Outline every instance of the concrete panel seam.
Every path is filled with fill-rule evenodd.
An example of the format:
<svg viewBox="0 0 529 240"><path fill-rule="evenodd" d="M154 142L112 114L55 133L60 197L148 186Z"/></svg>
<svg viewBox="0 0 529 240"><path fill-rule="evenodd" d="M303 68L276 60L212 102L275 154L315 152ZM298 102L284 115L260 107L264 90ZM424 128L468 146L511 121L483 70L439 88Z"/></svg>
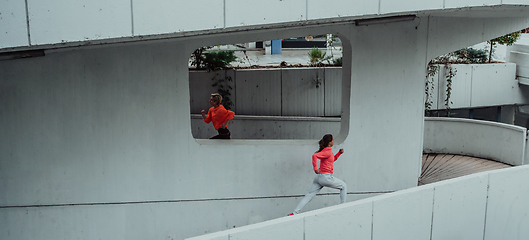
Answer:
<svg viewBox="0 0 529 240"><path fill-rule="evenodd" d="M428 57L429 37L430 18L430 16L427 16L426 27L426 47L425 58L426 68L428 65L429 61Z"/></svg>
<svg viewBox="0 0 529 240"><path fill-rule="evenodd" d="M233 73L233 76L232 80L233 88L232 90L233 94L232 98L235 102L237 97L237 92L235 91L236 87L237 78L237 74L235 74L235 71L230 71ZM238 106L234 103L233 102L233 107L235 112L237 112L237 108L235 107ZM228 74L227 69L225 75L226 77Z"/></svg>
<svg viewBox="0 0 529 240"><path fill-rule="evenodd" d="M305 14L306 12L305 16L305 19L308 20L308 16L309 6L309 0L306 0L306 7L305 11L306 9Z"/></svg>
<svg viewBox="0 0 529 240"><path fill-rule="evenodd" d="M441 92L442 94L441 87L441 73L444 73L444 69L443 71L441 67L437 74L437 108L439 109L443 108L442 105L442 99Z"/></svg>
<svg viewBox="0 0 529 240"><path fill-rule="evenodd" d="M307 239L306 238L306 218L303 218L303 240Z"/></svg>
<svg viewBox="0 0 529 240"><path fill-rule="evenodd" d="M490 189L490 174L491 173L487 174L487 192L485 206L484 222L483 229L483 240L487 239L486 238L486 227L487 217L488 205Z"/></svg>
<svg viewBox="0 0 529 240"><path fill-rule="evenodd" d="M223 28L226 28L226 0L223 0Z"/></svg>
<svg viewBox="0 0 529 240"><path fill-rule="evenodd" d="M434 217L435 211L434 212L435 208L435 197L436 189L434 186L433 190L432 207L431 213L432 212L430 228L430 240L432 240L433 236Z"/></svg>
<svg viewBox="0 0 529 240"><path fill-rule="evenodd" d="M326 116L326 106L327 108L326 101L326 90L325 92L326 84L326 68L323 68L323 74L322 78L323 78L322 82L323 92L323 116ZM316 73L316 77L317 77L316 81L318 81L318 70Z"/></svg>
<svg viewBox="0 0 529 240"><path fill-rule="evenodd" d="M472 101L473 83L474 79L473 77L474 67L471 67L470 70L470 91L469 96L470 94L469 100L470 98L469 103L470 107L474 106L472 105Z"/></svg>
<svg viewBox="0 0 529 240"><path fill-rule="evenodd" d="M371 202L372 206L371 211L372 209L371 222L371 240L373 240L374 223L374 202L376 201L373 201Z"/></svg>
<svg viewBox="0 0 529 240"><path fill-rule="evenodd" d="M284 69L281 69L280 74L280 97L281 95L280 102L280 112L282 116L283 114L283 73Z"/></svg>
<svg viewBox="0 0 529 240"><path fill-rule="evenodd" d="M527 153L527 129L525 129L524 136L523 146L522 151L522 165L528 164L527 159L526 161L525 157Z"/></svg>
<svg viewBox="0 0 529 240"><path fill-rule="evenodd" d="M134 17L133 4L133 0L130 0L131 16L131 35L134 36Z"/></svg>
<svg viewBox="0 0 529 240"><path fill-rule="evenodd" d="M29 18L29 13L28 4L27 0L25 0L25 4L26 18L27 31L28 39L28 45L30 46L32 45L31 42L30 25Z"/></svg>

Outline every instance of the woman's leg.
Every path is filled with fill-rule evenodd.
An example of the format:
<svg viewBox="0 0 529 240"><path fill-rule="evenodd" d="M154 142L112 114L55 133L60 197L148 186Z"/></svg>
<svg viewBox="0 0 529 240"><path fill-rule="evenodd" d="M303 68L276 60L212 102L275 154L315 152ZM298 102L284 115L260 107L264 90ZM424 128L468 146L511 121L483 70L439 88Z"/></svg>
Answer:
<svg viewBox="0 0 529 240"><path fill-rule="evenodd" d="M347 194L347 186L345 182L337 178L333 177L333 175L331 174L322 174L323 177L321 178L319 183L323 186L341 190L340 191L340 195L341 203L345 203L346 202Z"/></svg>
<svg viewBox="0 0 529 240"><path fill-rule="evenodd" d="M309 191L300 202L294 211L295 214L298 214L301 209L309 202L310 202L315 195L324 187L318 183L318 179L319 175L316 175L310 188L309 187Z"/></svg>

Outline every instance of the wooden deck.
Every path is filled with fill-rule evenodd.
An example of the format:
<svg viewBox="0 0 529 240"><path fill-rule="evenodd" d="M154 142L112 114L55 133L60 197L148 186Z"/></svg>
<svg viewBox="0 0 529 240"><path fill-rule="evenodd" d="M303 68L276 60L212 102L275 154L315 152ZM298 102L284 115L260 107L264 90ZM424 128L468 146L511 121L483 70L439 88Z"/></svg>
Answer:
<svg viewBox="0 0 529 240"><path fill-rule="evenodd" d="M431 154L423 154L422 161L422 171L418 181L418 185L422 185L449 179L480 172L504 168L511 167L511 165L506 164L490 160L461 155L429 153Z"/></svg>

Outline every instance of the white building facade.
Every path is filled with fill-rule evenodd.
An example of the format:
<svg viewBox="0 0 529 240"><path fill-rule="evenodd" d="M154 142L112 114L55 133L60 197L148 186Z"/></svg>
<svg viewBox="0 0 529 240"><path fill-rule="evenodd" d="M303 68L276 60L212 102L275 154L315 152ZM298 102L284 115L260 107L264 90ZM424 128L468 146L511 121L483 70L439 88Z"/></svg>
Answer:
<svg viewBox="0 0 529 240"><path fill-rule="evenodd" d="M334 132L336 147L346 149L345 153L336 164L335 174L348 183L349 201L416 186L421 167L424 127L424 70L429 60L439 55L528 27L529 1L335 1L331 4L309 1L250 2L233 0L217 1L74 1L57 0L50 2L0 0L0 43L0 127L0 239L181 239L281 217L290 212L304 193L312 176L310 157L317 148L317 140L245 140L219 141L194 139L191 130L188 60L191 53L198 47L331 33L339 36L343 44L341 132ZM316 198L306 210L337 204L337 196L330 195Z"/></svg>

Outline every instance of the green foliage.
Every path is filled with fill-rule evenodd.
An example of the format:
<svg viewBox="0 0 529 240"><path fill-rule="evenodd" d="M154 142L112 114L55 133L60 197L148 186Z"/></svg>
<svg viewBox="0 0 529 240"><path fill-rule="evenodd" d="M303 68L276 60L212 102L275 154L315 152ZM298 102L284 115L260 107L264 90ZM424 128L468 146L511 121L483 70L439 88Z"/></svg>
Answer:
<svg viewBox="0 0 529 240"><path fill-rule="evenodd" d="M450 114L450 104L452 104L454 103L450 100L452 87L452 80L455 75L456 75L457 71L456 69L452 68L451 64L448 64L444 67L448 70L448 74L444 77L446 77L446 93L445 106L447 111L447 115L449 118Z"/></svg>
<svg viewBox="0 0 529 240"><path fill-rule="evenodd" d="M433 104L432 98L434 87L434 76L441 70L440 65L444 65L447 74L445 76L447 85L446 86L446 98L444 101L447 112L447 116L450 116L450 105L452 102L450 99L451 95L453 78L456 76L457 70L452 67L452 63L469 63L472 61L479 61L480 57L483 52L470 48L466 48L468 49L463 49L450 53L440 56L430 61L427 66L427 72L425 86L425 92L426 96L425 103L425 116L429 116L431 108Z"/></svg>
<svg viewBox="0 0 529 240"><path fill-rule="evenodd" d="M472 48L464 48L438 57L430 61L427 66L427 72L425 86L425 92L426 96L425 103L425 116L429 116L433 102L432 97L434 89L434 76L439 73L441 68L440 65L444 65L446 82L446 97L444 101L447 113L447 116L450 116L450 106L452 102L450 98L451 96L453 79L456 75L457 71L451 64L466 64L483 63L487 62L487 50L479 50Z"/></svg>
<svg viewBox="0 0 529 240"><path fill-rule="evenodd" d="M343 59L341 56L340 58L336 58L332 59L333 63L333 65L338 66L342 66L342 59Z"/></svg>
<svg viewBox="0 0 529 240"><path fill-rule="evenodd" d="M227 51L210 52L204 53L204 64L205 68L211 71L216 70L223 69L227 68L230 64L230 63L235 61L237 60L237 56L235 56L235 51L231 50Z"/></svg>
<svg viewBox="0 0 529 240"><path fill-rule="evenodd" d="M310 58L310 65L313 66L317 66L323 64L323 61L327 61L329 63L330 59L331 61L332 56L326 56L326 53L322 52L318 47L313 47L309 52L308 54Z"/></svg>
<svg viewBox="0 0 529 240"><path fill-rule="evenodd" d="M426 96L425 103L425 116L429 116L433 102L432 97L434 89L434 76L439 73L441 68L440 65L444 65L446 82L446 97L444 100L445 107L447 112L447 116L450 116L450 105L454 103L451 100L452 85L454 77L456 76L457 70L451 66L454 64L466 64L483 63L487 62L487 50L479 50L471 48L465 48L438 57L430 61L427 66L427 72L425 86L425 92Z"/></svg>
<svg viewBox="0 0 529 240"><path fill-rule="evenodd" d="M212 79L213 83L212 85L213 87L217 87L217 93L219 93L222 97L222 104L226 109L230 110L231 108L234 104L231 99L231 90L233 90L234 89L230 86L230 82L234 82L231 76L227 76L224 78L220 77L220 73L217 73Z"/></svg>
<svg viewBox="0 0 529 240"><path fill-rule="evenodd" d="M491 62L493 52L496 45L497 44L510 46L516 42L520 37L521 35L521 31L516 31L518 32L515 32L501 36L497 38L492 39L486 42L490 44L489 57L489 62Z"/></svg>
<svg viewBox="0 0 529 240"><path fill-rule="evenodd" d="M425 92L426 96L425 103L425 116L430 116L430 111L433 104L433 100L432 99L434 87L434 82L435 82L433 77L440 71L440 63L435 63L436 61L443 62L446 73L445 77L446 79L446 97L444 101L446 110L447 112L447 116L450 116L450 105L454 103L450 100L452 88L453 78L456 76L457 70L453 68L451 63L446 60L446 55L437 58L431 61L430 62L427 67L427 73L425 85Z"/></svg>
<svg viewBox="0 0 529 240"><path fill-rule="evenodd" d="M435 64L428 64L427 69L427 73L425 85L425 92L426 96L425 103L425 116L430 116L430 111L433 104L433 99L432 99L434 88L434 80L433 76L434 76L439 72L440 66L441 65Z"/></svg>
<svg viewBox="0 0 529 240"><path fill-rule="evenodd" d="M454 54L457 57L456 62L459 63L465 63L469 64L480 63L484 63L488 60L487 51L483 50L480 50L472 48L465 48L455 51Z"/></svg>
<svg viewBox="0 0 529 240"><path fill-rule="evenodd" d="M203 47L194 51L191 56L191 65L196 67L198 69L206 69L209 71L216 71L228 68L232 62L237 61L237 57L234 50L225 51L205 52L213 47ZM234 105L230 97L232 88L229 83L234 81L232 79L230 76L222 77L217 72L212 79L213 83L212 86L217 88L217 92L221 95L223 99L222 104L225 108L229 110Z"/></svg>
<svg viewBox="0 0 529 240"><path fill-rule="evenodd" d="M488 41L487 42L495 45L497 42L497 44L510 46L516 42L520 37L521 35L521 31L516 31L518 32L515 32L498 37Z"/></svg>
<svg viewBox="0 0 529 240"><path fill-rule="evenodd" d="M237 61L237 56L235 56L235 51L231 50L225 51L205 52L213 47L203 47L194 51L191 56L191 66L195 66L198 69L206 69L210 71L225 69L233 62Z"/></svg>

